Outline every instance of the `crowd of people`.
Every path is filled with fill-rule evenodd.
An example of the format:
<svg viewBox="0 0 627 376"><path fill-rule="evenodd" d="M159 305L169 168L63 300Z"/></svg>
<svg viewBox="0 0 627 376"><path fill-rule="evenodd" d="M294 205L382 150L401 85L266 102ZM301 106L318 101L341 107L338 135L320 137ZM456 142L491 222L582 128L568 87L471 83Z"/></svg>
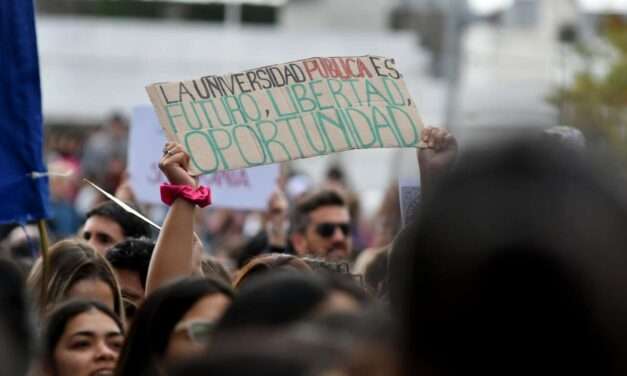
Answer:
<svg viewBox="0 0 627 376"><path fill-rule="evenodd" d="M352 375L570 374L625 375L627 369L627 201L622 180L597 164L584 145L563 137L564 132L547 132L503 145L459 153L456 137L442 128L423 128L417 156L421 180L421 198L415 222L401 224L396 186L388 189L369 235L358 219L358 203L337 169L321 187L311 187L293 198L280 183L261 216L262 226L238 243L237 251L221 253L217 242L230 232L228 221L242 221L238 213L216 211L207 223L201 213L211 202L210 187L202 187L188 171L189 158L180 144L166 142L159 166L169 182L161 186L161 197L169 206L160 231L108 199L86 208L77 229L62 224L44 258L31 230L18 228L25 236L10 235L4 239L0 267L0 344L1 374L46 376L239 375ZM132 204L132 190L120 179L110 188ZM209 226L214 220L216 231L199 231L199 222ZM99 158L119 158L111 149ZM112 171L100 171L104 180Z"/></svg>

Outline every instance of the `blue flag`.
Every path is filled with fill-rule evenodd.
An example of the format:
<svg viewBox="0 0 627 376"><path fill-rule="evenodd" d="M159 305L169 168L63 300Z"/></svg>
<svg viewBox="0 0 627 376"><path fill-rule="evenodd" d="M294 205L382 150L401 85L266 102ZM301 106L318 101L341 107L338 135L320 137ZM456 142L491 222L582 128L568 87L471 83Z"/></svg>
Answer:
<svg viewBox="0 0 627 376"><path fill-rule="evenodd" d="M39 175L46 172L43 158L41 94L33 0L0 0L0 223L22 223L48 217L48 179Z"/></svg>

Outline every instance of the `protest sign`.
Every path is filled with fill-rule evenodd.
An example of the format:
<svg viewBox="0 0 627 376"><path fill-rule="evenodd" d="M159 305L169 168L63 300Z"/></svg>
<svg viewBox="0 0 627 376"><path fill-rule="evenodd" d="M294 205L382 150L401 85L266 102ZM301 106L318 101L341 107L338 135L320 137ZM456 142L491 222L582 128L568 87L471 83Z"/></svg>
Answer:
<svg viewBox="0 0 627 376"><path fill-rule="evenodd" d="M206 76L189 81L151 84L146 89L168 139L182 144L191 157L191 168L195 174L211 173L216 171L255 166L322 155L351 149L397 147L417 147L422 123L400 72L396 69L394 59L372 56L354 57L313 58L287 63L263 67L225 76Z"/></svg>
<svg viewBox="0 0 627 376"><path fill-rule="evenodd" d="M401 215L402 225L405 226L410 224L416 220L418 213L421 197L421 190L419 178L418 179L404 178L400 178L398 182L399 192L399 203L401 211Z"/></svg>
<svg viewBox="0 0 627 376"><path fill-rule="evenodd" d="M159 185L167 180L159 169L158 162L162 155L162 149L166 140L155 113L151 106L137 106L133 111L130 134L128 169L131 185L139 202L143 203L160 204ZM220 171L210 175L200 176L200 183L211 187L212 193L212 206L239 209L261 210L266 208L270 196L275 187L280 172L277 164L229 171Z"/></svg>

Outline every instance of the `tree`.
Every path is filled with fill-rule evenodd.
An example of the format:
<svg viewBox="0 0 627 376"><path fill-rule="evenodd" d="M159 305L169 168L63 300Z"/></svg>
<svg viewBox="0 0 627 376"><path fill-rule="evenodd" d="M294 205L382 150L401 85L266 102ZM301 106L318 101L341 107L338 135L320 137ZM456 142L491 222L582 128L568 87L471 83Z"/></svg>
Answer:
<svg viewBox="0 0 627 376"><path fill-rule="evenodd" d="M549 96L549 101L559 108L562 123L579 128L585 134L590 146L606 148L615 153L623 160L623 164L627 166L627 26L620 17L607 17L600 28L602 37L610 48L611 53L607 54L579 45L577 50L585 63L585 68L576 75L572 84L568 87L557 90ZM598 67L600 62L604 66L603 73L599 73L592 67Z"/></svg>

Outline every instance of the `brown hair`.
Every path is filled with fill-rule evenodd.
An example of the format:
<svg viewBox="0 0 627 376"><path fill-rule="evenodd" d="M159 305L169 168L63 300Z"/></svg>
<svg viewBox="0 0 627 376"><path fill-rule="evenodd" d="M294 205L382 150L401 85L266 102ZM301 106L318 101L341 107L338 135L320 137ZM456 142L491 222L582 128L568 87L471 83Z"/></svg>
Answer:
<svg viewBox="0 0 627 376"><path fill-rule="evenodd" d="M348 208L345 197L334 189L325 189L308 195L297 201L292 210L289 216L290 224L289 234L304 232L309 223L309 214L320 207L329 206L336 206Z"/></svg>
<svg viewBox="0 0 627 376"><path fill-rule="evenodd" d="M246 281L252 276L256 276L264 272L275 269L290 269L305 272L309 272L313 270L304 261L297 257L292 255L286 254L271 253L257 256L252 259L237 272L233 284L235 288L239 288Z"/></svg>
<svg viewBox="0 0 627 376"><path fill-rule="evenodd" d="M37 260L30 273L27 280L27 285L34 293L34 301L40 314L44 314L50 309L67 299L67 293L76 283L83 280L94 279L103 281L111 288L114 301L114 311L124 321L123 306L119 285L112 268L108 261L88 244L78 240L61 240L49 248L49 265L48 278L45 288L43 284L43 263L41 257ZM47 293L39 294L43 287Z"/></svg>

